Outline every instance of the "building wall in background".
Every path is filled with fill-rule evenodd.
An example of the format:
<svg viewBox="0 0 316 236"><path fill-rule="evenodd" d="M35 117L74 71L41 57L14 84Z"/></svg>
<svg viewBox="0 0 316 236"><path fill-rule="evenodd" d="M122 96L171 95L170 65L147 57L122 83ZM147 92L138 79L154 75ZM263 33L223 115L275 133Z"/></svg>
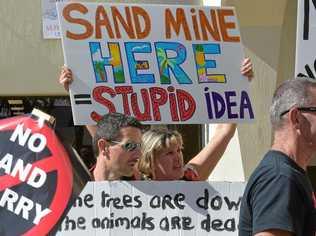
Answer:
<svg viewBox="0 0 316 236"><path fill-rule="evenodd" d="M254 0L238 0L234 1L226 0L222 0L222 5L227 6L234 6L237 12L240 25L242 39L245 51L245 55L251 58L254 65L255 78L251 85L252 101L256 118L254 124L246 124L238 125L238 133L233 137L239 139L242 161L242 165L246 181L252 172L271 145L271 129L269 119L269 108L274 91L281 82L294 77L295 59L296 31L296 21L297 1L287 0L268 0L264 1ZM234 171L234 165L225 169Z"/></svg>

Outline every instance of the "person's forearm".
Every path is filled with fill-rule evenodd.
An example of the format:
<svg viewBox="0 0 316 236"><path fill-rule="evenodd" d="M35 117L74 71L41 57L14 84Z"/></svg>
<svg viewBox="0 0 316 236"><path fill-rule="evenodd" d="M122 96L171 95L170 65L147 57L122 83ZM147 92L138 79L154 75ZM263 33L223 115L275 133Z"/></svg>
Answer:
<svg viewBox="0 0 316 236"><path fill-rule="evenodd" d="M199 174L200 180L207 180L208 177L214 169L224 153L229 143L235 132L236 128L236 124L218 124L215 131L214 135L210 141L189 163L193 166Z"/></svg>
<svg viewBox="0 0 316 236"><path fill-rule="evenodd" d="M96 125L86 125L86 128L91 136L91 137L95 137L94 136L96 132L96 128L97 130Z"/></svg>
<svg viewBox="0 0 316 236"><path fill-rule="evenodd" d="M221 139L228 139L230 140L234 135L237 125L238 124L232 123L226 123L222 124L217 124L216 127L214 136L222 136Z"/></svg>
<svg viewBox="0 0 316 236"><path fill-rule="evenodd" d="M295 235L291 233L291 232L283 230L279 230L275 229L276 230L268 230L264 232L257 233L253 236L292 236Z"/></svg>

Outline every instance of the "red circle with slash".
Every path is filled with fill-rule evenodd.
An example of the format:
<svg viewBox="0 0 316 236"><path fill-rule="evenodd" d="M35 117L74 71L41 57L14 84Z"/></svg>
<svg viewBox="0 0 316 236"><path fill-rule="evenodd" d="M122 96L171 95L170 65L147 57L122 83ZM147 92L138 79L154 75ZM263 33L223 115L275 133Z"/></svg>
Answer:
<svg viewBox="0 0 316 236"><path fill-rule="evenodd" d="M33 167L37 167L46 172L47 174L54 171L57 172L56 185L47 187L55 187L54 195L49 197L51 200L48 208L52 211L44 216L37 225L33 223L33 227L29 228L24 232L20 233L24 235L47 235L56 224L66 208L72 193L73 177L71 164L67 152L57 137L53 130L48 124L41 122L36 118L28 116L19 116L21 117L16 117L0 120L0 132L10 131L14 131L18 124L23 124L24 131L27 128L31 129L32 134L39 133L45 136L47 141L46 144L46 148L50 151L51 155L31 163ZM17 186L24 183L17 176L13 177L10 175L0 175L0 192L1 192L8 188ZM19 227L19 221L13 226L10 227ZM43 192L37 194L48 194ZM17 193L20 195L24 193Z"/></svg>

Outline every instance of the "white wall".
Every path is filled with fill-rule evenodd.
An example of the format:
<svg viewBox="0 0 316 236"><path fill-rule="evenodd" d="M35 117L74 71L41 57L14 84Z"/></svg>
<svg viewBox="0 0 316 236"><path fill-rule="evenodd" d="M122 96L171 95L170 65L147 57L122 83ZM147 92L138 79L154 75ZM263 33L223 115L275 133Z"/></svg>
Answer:
<svg viewBox="0 0 316 236"><path fill-rule="evenodd" d="M212 181L228 181L232 182L237 181L245 181L245 177L244 172L241 155L240 145L238 135L238 131L237 129L225 152L223 156L207 180ZM212 139L213 135L215 131L216 124L209 125L205 125L206 129L207 136L206 141L207 142Z"/></svg>
<svg viewBox="0 0 316 236"><path fill-rule="evenodd" d="M271 129L269 121L269 108L274 90L283 81L290 78L294 75L295 53L296 15L297 1L287 0L267 0L263 1L257 0L222 0L222 6L234 6L237 12L245 54L251 58L254 66L255 78L250 85L251 89L251 97L256 119L254 123L238 125L238 131L229 146L227 151L211 177L220 180L231 178L236 181L244 178L247 180L254 169L270 146L271 142Z"/></svg>

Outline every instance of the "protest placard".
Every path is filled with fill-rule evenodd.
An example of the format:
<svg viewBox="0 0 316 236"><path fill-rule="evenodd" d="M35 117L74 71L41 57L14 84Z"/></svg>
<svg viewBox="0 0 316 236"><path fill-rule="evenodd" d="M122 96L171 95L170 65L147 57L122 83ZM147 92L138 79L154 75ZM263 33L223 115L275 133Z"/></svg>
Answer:
<svg viewBox="0 0 316 236"><path fill-rule="evenodd" d="M316 0L303 0L298 2L297 25L296 52L296 56L295 75L300 76L309 77L315 79L316 77L316 47L315 43L316 37Z"/></svg>
<svg viewBox="0 0 316 236"><path fill-rule="evenodd" d="M41 0L42 18L42 19L43 39L60 39L61 37L57 15L56 2L61 1L66 2L69 0Z"/></svg>
<svg viewBox="0 0 316 236"><path fill-rule="evenodd" d="M59 228L57 235L109 235L114 236L135 235L139 236L146 235L156 236L167 235L208 235L221 236L238 235L237 227L242 194L245 186L244 183L238 182L233 183L225 182L196 182L174 181L170 182L148 181L132 181L128 182L120 181L113 181L109 182L89 182L78 198Z"/></svg>
<svg viewBox="0 0 316 236"><path fill-rule="evenodd" d="M64 212L67 206L72 193L73 180L72 169L67 153L55 134L50 125L45 121L43 117L36 117L33 115L25 115L0 120L0 216L1 220L0 229L0 235L47 235L56 224Z"/></svg>
<svg viewBox="0 0 316 236"><path fill-rule="evenodd" d="M57 7L61 29L65 63L73 71L74 81L70 88L70 94L75 124L81 125L94 123L104 114L115 111L135 116L139 120L146 124L160 123L164 124L173 123L199 123L240 122L254 120L254 115L248 92L248 81L240 74L240 67L243 57L242 47L236 14L234 8L216 8L196 6L187 6L91 3L57 3Z"/></svg>

